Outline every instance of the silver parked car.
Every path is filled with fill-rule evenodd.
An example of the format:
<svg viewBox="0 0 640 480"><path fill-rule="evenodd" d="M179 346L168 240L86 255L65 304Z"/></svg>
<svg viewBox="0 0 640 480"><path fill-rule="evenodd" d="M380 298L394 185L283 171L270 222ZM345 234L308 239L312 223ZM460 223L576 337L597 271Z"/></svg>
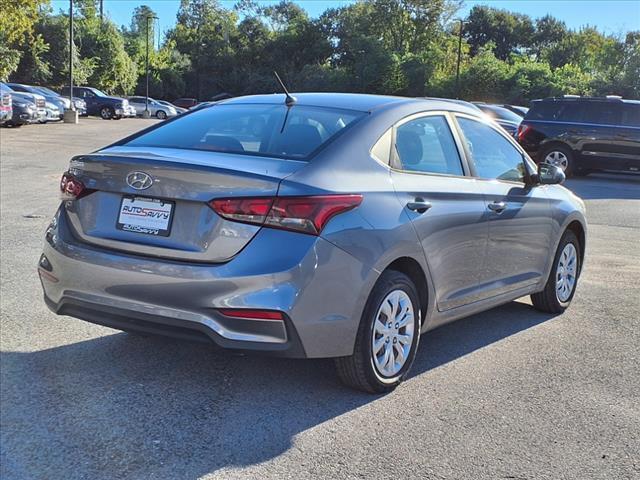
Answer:
<svg viewBox="0 0 640 480"><path fill-rule="evenodd" d="M584 259L586 228L583 201L561 186L563 172L546 164L537 167L507 133L476 110L455 102L366 95L309 93L293 96L267 95L233 98L152 127L96 152L74 157L61 181L62 203L47 231L39 267L46 303L55 312L123 330L163 334L212 342L224 348L306 358L335 357L339 375L347 384L371 392L389 391L406 378L418 346L420 334L449 322L531 294L535 309L558 314L570 305Z"/></svg>
<svg viewBox="0 0 640 480"><path fill-rule="evenodd" d="M165 100L159 100L155 99L156 102L167 107L173 108L177 113L178 115L184 113L188 112L188 109L176 106Z"/></svg>
<svg viewBox="0 0 640 480"><path fill-rule="evenodd" d="M159 119L164 119L176 116L178 113L175 107L161 103L149 97L148 107L150 115ZM147 107L146 98L147 97L136 96L132 97L129 97L129 104L136 109L136 115L142 115Z"/></svg>

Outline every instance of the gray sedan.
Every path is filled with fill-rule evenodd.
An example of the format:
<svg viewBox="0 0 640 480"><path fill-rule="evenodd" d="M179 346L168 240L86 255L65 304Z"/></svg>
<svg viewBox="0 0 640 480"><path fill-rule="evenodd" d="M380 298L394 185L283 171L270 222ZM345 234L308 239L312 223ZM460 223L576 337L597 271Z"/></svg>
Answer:
<svg viewBox="0 0 640 480"><path fill-rule="evenodd" d="M422 334L443 324L531 294L534 308L559 315L572 301L585 257L586 227L583 202L559 184L565 177L558 168L544 164L538 168L506 132L472 107L451 101L365 95L307 93L294 96L268 95L235 98L201 108L171 122L159 124L98 151L73 158L60 183L63 201L48 229L39 269L47 305L55 312L127 331L140 331L214 343L223 348L301 358L335 357L338 374L346 384L370 392L388 392L407 377Z"/></svg>
<svg viewBox="0 0 640 480"><path fill-rule="evenodd" d="M148 108L151 116L161 119L164 119L175 116L178 114L175 107L161 103L155 99L149 98L148 104ZM138 116L142 116L147 106L146 97L135 96L133 97L129 97L129 104L135 109Z"/></svg>

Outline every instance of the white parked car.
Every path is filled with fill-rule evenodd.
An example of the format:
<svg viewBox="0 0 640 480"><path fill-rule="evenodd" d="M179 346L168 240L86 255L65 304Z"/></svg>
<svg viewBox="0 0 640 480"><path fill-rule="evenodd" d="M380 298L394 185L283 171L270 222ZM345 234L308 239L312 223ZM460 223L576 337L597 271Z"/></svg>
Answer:
<svg viewBox="0 0 640 480"><path fill-rule="evenodd" d="M43 123L54 121L58 121L62 119L63 115L58 106L52 102L46 101L45 104L46 113L46 117L42 119L38 122Z"/></svg>
<svg viewBox="0 0 640 480"><path fill-rule="evenodd" d="M159 119L164 119L178 115L178 113L174 107L163 104L149 97L148 102L148 106L151 116L156 117ZM147 107L146 101L146 97L140 96L136 96L132 97L129 97L129 104L135 108L137 115L142 115Z"/></svg>

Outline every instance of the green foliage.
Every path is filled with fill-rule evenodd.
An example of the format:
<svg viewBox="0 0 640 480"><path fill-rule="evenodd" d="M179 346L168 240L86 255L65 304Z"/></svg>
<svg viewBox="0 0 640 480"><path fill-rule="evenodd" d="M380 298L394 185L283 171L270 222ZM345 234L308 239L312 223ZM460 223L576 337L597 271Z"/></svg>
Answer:
<svg viewBox="0 0 640 480"><path fill-rule="evenodd" d="M97 13L97 0L75 0L74 82L88 84L116 94L145 93L147 48L149 60L149 95L170 99L190 95L204 101L224 91L236 95L280 91L272 73L276 69L293 91L344 91L417 96L438 96L525 104L533 98L569 93L602 95L615 93L634 98L640 97L640 32L629 32L625 37L605 36L590 26L576 31L568 29L564 23L549 15L538 19L486 6L474 6L465 21L460 52L460 79L456 84L460 24L453 20L461 5L461 0L362 0L325 11L318 19L311 19L295 1L283 0L276 4L250 0L239 0L234 9L224 8L218 0L181 0L175 26L165 36L159 47L155 22L145 20L156 15L148 5L136 7L129 26L117 27L107 18L101 21ZM0 77L28 83L46 83L57 88L67 83L69 67L68 15L45 10L46 0L3 0L4 11L0 18Z"/></svg>
<svg viewBox="0 0 640 480"><path fill-rule="evenodd" d="M0 80L5 81L14 72L18 69L22 57L27 51L32 56L31 60L36 71L46 77L46 66L41 64L39 56L46 48L40 38L34 36L34 27L40 10L48 4L48 0L2 0L2 7L0 11Z"/></svg>
<svg viewBox="0 0 640 480"><path fill-rule="evenodd" d="M464 30L465 34L473 55L479 52L482 48L491 43L495 44L494 52L496 57L501 60L507 60L511 54L520 52L532 46L535 30L531 18L527 16L485 6L474 6L470 12Z"/></svg>

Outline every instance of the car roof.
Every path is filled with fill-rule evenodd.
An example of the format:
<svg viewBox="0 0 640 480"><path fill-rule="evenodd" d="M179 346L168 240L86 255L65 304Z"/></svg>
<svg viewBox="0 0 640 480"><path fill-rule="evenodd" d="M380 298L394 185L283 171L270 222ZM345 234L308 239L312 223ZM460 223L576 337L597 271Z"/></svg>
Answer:
<svg viewBox="0 0 640 480"><path fill-rule="evenodd" d="M621 97L617 96L598 97L568 96L564 96L562 97L550 97L542 99L537 99L532 101L532 103L545 102L590 102L618 102L632 104L640 104L640 100L625 99Z"/></svg>
<svg viewBox="0 0 640 480"><path fill-rule="evenodd" d="M468 105L464 102L447 99L419 98L351 93L312 93L290 93L296 100L296 105L321 107L370 112L386 106L415 104L418 110L450 110L477 115L478 111L475 107ZM286 94L264 94L258 95L246 96L223 100L216 104L285 104Z"/></svg>

